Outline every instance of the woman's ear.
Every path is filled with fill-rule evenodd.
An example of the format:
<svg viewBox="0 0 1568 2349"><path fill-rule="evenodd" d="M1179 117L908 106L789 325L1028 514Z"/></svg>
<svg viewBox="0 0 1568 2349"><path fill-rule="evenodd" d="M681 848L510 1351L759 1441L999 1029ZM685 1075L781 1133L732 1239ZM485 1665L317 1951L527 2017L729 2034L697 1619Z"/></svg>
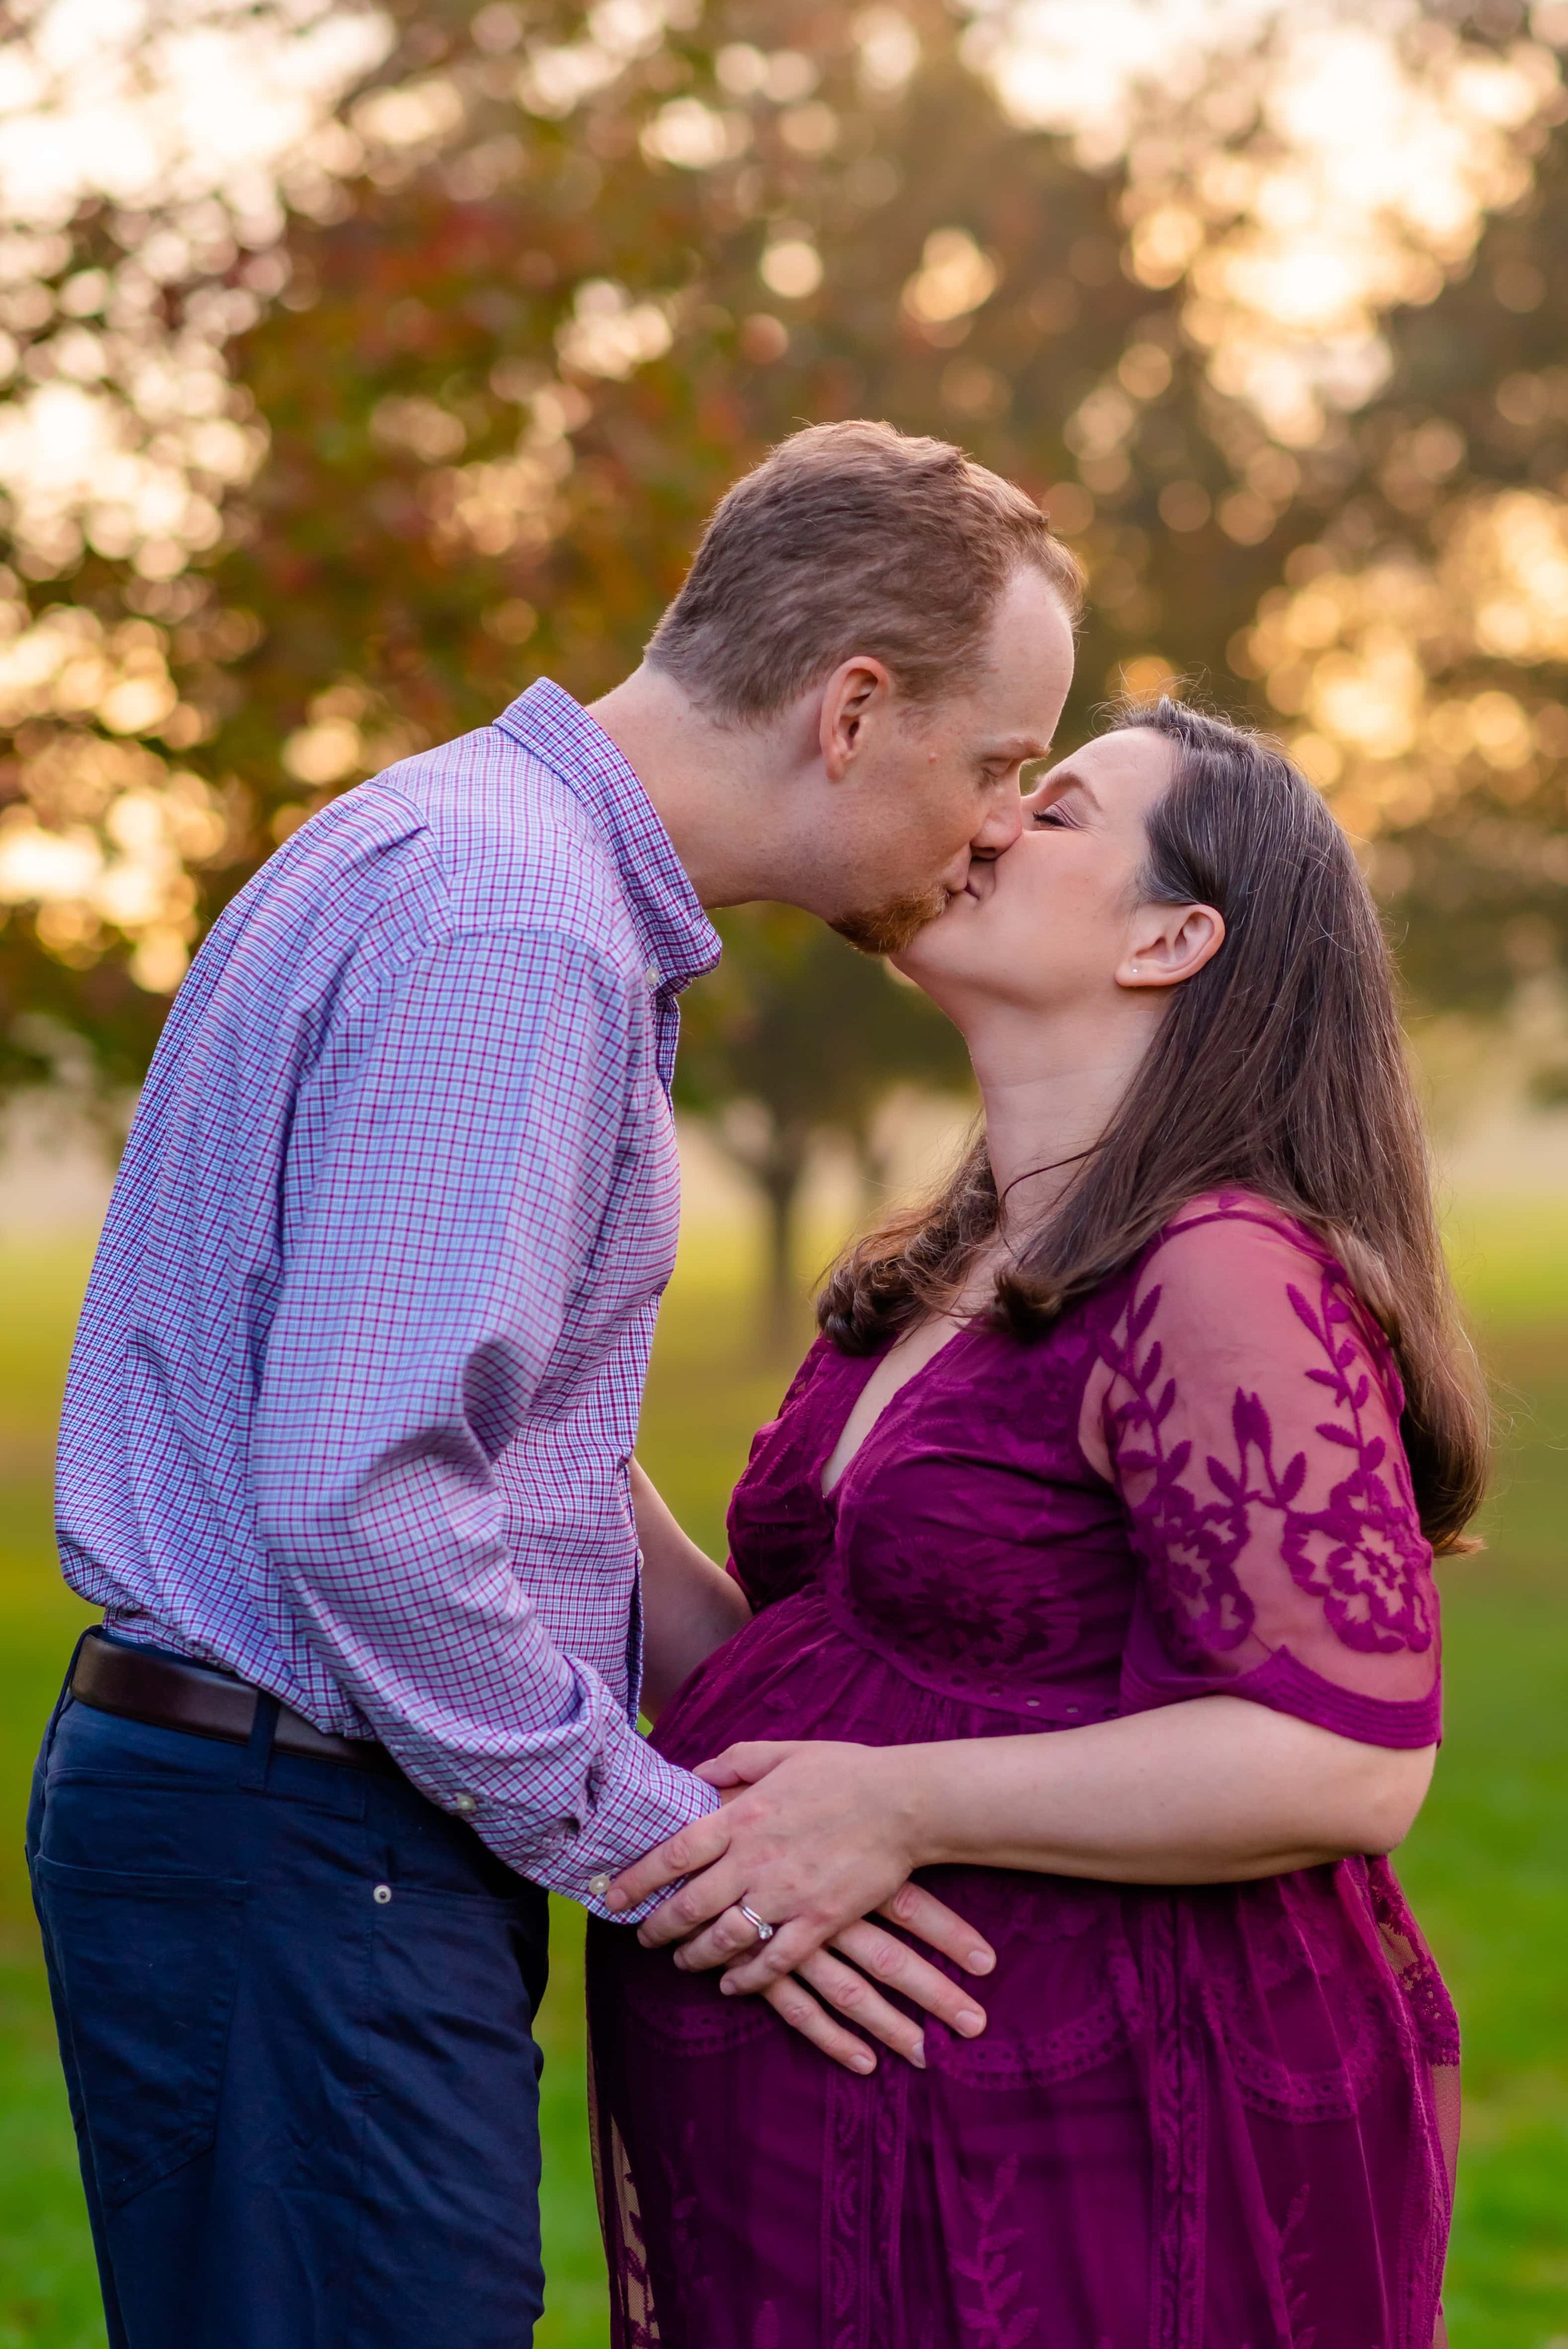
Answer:
<svg viewBox="0 0 1568 2349"><path fill-rule="evenodd" d="M1116 984L1128 988L1170 987L1191 978L1218 950L1226 936L1223 916L1214 907L1203 905L1165 905L1151 904L1140 906L1132 925L1125 954L1114 975Z"/></svg>

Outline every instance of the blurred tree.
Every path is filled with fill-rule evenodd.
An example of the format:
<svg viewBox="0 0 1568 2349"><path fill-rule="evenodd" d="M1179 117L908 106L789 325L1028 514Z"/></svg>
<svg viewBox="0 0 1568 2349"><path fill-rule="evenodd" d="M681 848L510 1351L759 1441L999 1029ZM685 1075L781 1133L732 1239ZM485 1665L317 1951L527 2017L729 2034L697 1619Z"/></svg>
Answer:
<svg viewBox="0 0 1568 2349"><path fill-rule="evenodd" d="M1351 827L1370 841L1372 870L1400 930L1406 970L1419 999L1436 1008L1499 1009L1521 982L1563 962L1568 944L1568 125L1557 122L1523 198L1489 226L1472 265L1424 305L1398 307L1384 323L1391 359L1386 385L1350 421L1334 505L1295 550L1235 653Z"/></svg>
<svg viewBox="0 0 1568 2349"><path fill-rule="evenodd" d="M346 136L329 120L333 98L385 54L388 34L373 9L323 0L127 0L106 16L58 0L32 0L0 15L0 202L6 217L0 254L0 1089L87 1055L106 1100L134 1090L207 905L205 867L233 854L237 802L199 755L211 709L181 700L170 669L175 658L195 682L232 654L251 624L226 618L190 564L220 543L224 500L265 449L249 398L225 374L225 346L283 285L284 202L318 212L336 199L330 158Z"/></svg>
<svg viewBox="0 0 1568 2349"><path fill-rule="evenodd" d="M589 43L575 9L522 18L506 6L407 9L398 47L349 117L364 159L329 221L293 224L283 297L232 351L235 377L269 436L267 461L229 505L229 542L201 572L137 591L139 657L198 741L191 765L223 791L223 838L181 865L190 935L313 805L407 750L484 721L540 668L589 698L630 667L727 481L801 418L871 412L963 437L1044 496L1071 473L1065 423L1121 349L1134 323L1172 343L1168 297L1155 304L1119 269L1114 179L1078 170L1057 140L1011 129L957 54L957 26L940 4L846 18L803 5L737 5L705 12L600 8ZM945 1076L954 1058L944 1027L875 969L807 927L740 919L718 1017L694 1004L705 1102L743 1083L769 1139L750 1153L783 1250L810 1131L863 1134L879 1094L922 1060ZM1092 497L1073 481L1061 519L1098 545ZM1120 605L1096 647L1099 675L1126 639ZM116 961L95 927L76 958Z"/></svg>
<svg viewBox="0 0 1568 2349"><path fill-rule="evenodd" d="M1449 463L1449 404L1555 400L1501 385L1550 368L1507 335L1548 337L1565 295L1543 260L1535 312L1497 259L1554 222L1556 144L1544 162L1539 230L1518 210L1496 223L1472 278L1392 321L1395 373L1377 392L1377 310L1406 286L1438 295L1487 204L1519 204L1557 100L1554 62L1503 5L1415 13L1397 40L1346 22L1370 67L1398 58L1447 139L1444 221L1390 182L1334 316L1288 288L1270 224L1345 198L1291 159L1306 65L1280 25L1202 79L1145 93L1135 129L1093 152L1006 116L985 73L1005 11L974 34L939 0L834 12L805 0L603 0L595 8L393 0L382 61L296 164L284 242L187 206L177 235L90 207L31 263L32 281L5 318L46 390L103 366L165 420L139 453L196 502L150 546L112 465L73 552L61 516L13 495L14 571L1 578L0 722L12 732L0 813L0 1009L17 1073L51 1050L48 1027L15 1028L23 1003L86 1040L108 1081L134 1081L191 947L217 907L311 808L402 752L484 721L540 669L589 698L630 667L725 483L798 420L866 412L956 438L1040 495L1092 573L1072 728L1108 689L1155 690L1174 674L1289 716L1354 822L1368 808L1366 661L1389 679L1387 542L1402 579L1481 559L1469 473L1493 444L1478 426ZM947 1032L882 976L810 926L763 913L733 917L727 969L690 1004L689 1097L753 1102L738 1127L786 1231L805 1117L861 1137L892 1071L952 1067ZM1458 784L1494 823L1497 864L1541 827L1513 783L1497 683L1465 689L1474 733ZM1384 798L1382 876L1413 890L1474 858L1444 847L1441 812ZM1451 316L1470 378L1418 357L1420 332ZM1482 331L1463 307L1494 282L1511 291ZM1408 502L1410 468L1435 485L1425 522ZM1542 775L1553 754L1545 715L1530 719ZM1344 98L1340 53L1312 68ZM1314 587L1347 580L1331 622ZM1354 595L1385 634L1362 644Z"/></svg>

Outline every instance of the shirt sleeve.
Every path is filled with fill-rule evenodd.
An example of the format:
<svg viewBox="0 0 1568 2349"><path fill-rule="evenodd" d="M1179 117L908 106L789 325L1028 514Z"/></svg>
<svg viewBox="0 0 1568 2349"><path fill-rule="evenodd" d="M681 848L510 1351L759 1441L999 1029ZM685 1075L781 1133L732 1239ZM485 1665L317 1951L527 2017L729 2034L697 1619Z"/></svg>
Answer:
<svg viewBox="0 0 1568 2349"><path fill-rule="evenodd" d="M286 1244L284 1276L260 1373L253 1464L262 1537L297 1626L413 1783L442 1808L467 1817L505 1862L532 1879L585 1902L590 1878L616 1871L716 1804L712 1790L653 1751L600 1676L552 1642L512 1565L493 1462L531 1415L576 1289L589 1272L622 1138L634 1028L619 974L579 941L531 932L459 936L427 948L370 1008L341 1084L323 1081L296 1111L325 1124L324 1163Z"/></svg>
<svg viewBox="0 0 1568 2349"><path fill-rule="evenodd" d="M1248 1698L1367 1744L1415 1749L1440 1736L1438 1600L1400 1433L1402 1394L1389 1348L1337 1265L1295 1227L1261 1213L1205 1215L1173 1231L1144 1263L1092 1389L1099 1425L1085 1448L1100 1449L1124 1506L1141 1572L1123 1666L1123 1700L1131 1709L1216 1692Z"/></svg>

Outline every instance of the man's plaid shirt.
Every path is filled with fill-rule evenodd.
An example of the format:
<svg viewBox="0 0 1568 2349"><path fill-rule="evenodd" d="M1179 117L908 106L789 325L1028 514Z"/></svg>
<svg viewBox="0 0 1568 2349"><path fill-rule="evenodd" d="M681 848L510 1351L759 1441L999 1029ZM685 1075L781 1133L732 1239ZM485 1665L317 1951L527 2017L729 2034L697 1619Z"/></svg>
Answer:
<svg viewBox="0 0 1568 2349"><path fill-rule="evenodd" d="M335 802L294 835L217 921L172 1009L136 1118L96 1262L74 1352L59 1455L58 1526L65 1575L118 1633L226 1666L331 1732L378 1738L432 1801L467 1818L519 1872L583 1899L589 1877L625 1865L716 1800L635 1733L640 1655L637 1550L626 1482L657 1302L675 1259L679 1183L669 1099L680 989L716 961L719 944L635 775L606 736L564 692L542 681L487 729L403 763Z"/></svg>

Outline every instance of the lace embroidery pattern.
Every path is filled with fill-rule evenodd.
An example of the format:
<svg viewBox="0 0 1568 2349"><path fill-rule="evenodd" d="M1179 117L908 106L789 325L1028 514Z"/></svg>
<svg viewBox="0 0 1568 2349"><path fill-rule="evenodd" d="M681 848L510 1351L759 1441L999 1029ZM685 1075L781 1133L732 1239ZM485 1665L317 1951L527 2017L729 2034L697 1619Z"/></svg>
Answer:
<svg viewBox="0 0 1568 2349"><path fill-rule="evenodd" d="M1311 2200L1310 2183L1303 2183L1295 2195L1278 2232L1278 2263L1281 2284L1285 2296L1291 2349L1318 2349L1318 2328L1310 2322L1310 2241L1304 2228Z"/></svg>
<svg viewBox="0 0 1568 2349"><path fill-rule="evenodd" d="M1235 1569L1264 1512L1277 1519L1279 1549L1297 1587L1321 1599L1329 1628L1346 1647L1365 1653L1428 1649L1433 1637L1426 1545L1420 1537L1405 1464L1367 1419L1373 1387L1349 1303L1334 1271L1324 1270L1315 1304L1293 1283L1286 1289L1291 1308L1322 1356L1304 1374L1326 1392L1336 1416L1315 1423L1315 1434L1346 1457L1345 1473L1317 1508L1299 1507L1309 1470L1305 1450L1277 1462L1273 1420L1259 1394L1236 1388L1231 1409L1233 1464L1209 1454L1201 1464L1212 1497L1200 1496L1193 1443L1166 1434L1180 1392L1158 1336L1143 1346L1164 1294L1157 1283L1132 1307L1121 1343L1108 1340L1105 1356L1125 1397L1107 1415L1117 1468L1140 1487L1129 1511L1153 1567L1161 1619L1177 1652L1188 1660L1235 1651L1253 1633L1257 1609Z"/></svg>
<svg viewBox="0 0 1568 2349"><path fill-rule="evenodd" d="M974 2042L944 2039L934 2060L943 2072L973 2086L1014 2089L1022 2086L1045 2086L1077 2078L1121 2054L1128 2044L1127 2023L1117 1996L1109 1989L1078 2015L1037 2036L1000 2038L988 2046L984 2036Z"/></svg>
<svg viewBox="0 0 1568 2349"><path fill-rule="evenodd" d="M1214 2029L1223 2039L1230 2066L1239 2094L1252 2109L1283 2121L1302 2123L1353 2118L1373 2089L1397 2071L1403 2050L1382 2005L1360 1985L1345 1985L1336 2016L1344 2035L1337 2061L1308 2071L1288 2064L1254 2044L1247 2036L1243 2019L1243 2002L1236 1982L1216 1975L1204 1987Z"/></svg>
<svg viewBox="0 0 1568 2349"><path fill-rule="evenodd" d="M1374 1912L1387 1958L1400 1985L1427 2062L1436 2068L1457 2067L1460 2060L1460 2026L1452 2001L1413 1920L1391 1866L1385 1858L1369 1863L1367 1878Z"/></svg>
<svg viewBox="0 0 1568 2349"><path fill-rule="evenodd" d="M1364 1417L1373 1387L1351 1329L1353 1312L1335 1275L1324 1271L1315 1309L1294 1284L1286 1291L1296 1316L1323 1350L1326 1367L1309 1369L1307 1378L1326 1390L1339 1418L1315 1425L1322 1440L1356 1456L1322 1510L1286 1513L1284 1554L1298 1586L1323 1599L1328 1622L1347 1647L1363 1651L1426 1651L1434 1636L1426 1578L1428 1547L1420 1537L1407 1464L1383 1435L1367 1431ZM1266 1436L1267 1416L1255 1405Z"/></svg>
<svg viewBox="0 0 1568 2349"><path fill-rule="evenodd" d="M640 2201L621 2134L611 2122L602 2134L608 2141L596 2149L595 2167L614 2302L615 2349L661 2349L662 2337L655 2314Z"/></svg>
<svg viewBox="0 0 1568 2349"><path fill-rule="evenodd" d="M968 2288L959 2312L966 2337L980 2349L1019 2349L1037 2336L1039 2309L1022 2302L1025 2277L1015 2253L1026 2232L1022 2226L1003 2223L1009 2214L1019 2215L1015 2199L1020 2164L1015 2153L999 2163L988 2191L973 2179L964 2181L963 2195L975 2224L974 2239L967 2245L953 2244L950 2254L954 2272Z"/></svg>
<svg viewBox="0 0 1568 2349"><path fill-rule="evenodd" d="M1205 2243L1203 2183L1207 2165L1209 2109L1204 2091L1202 2050L1183 1982L1191 1952L1177 1944L1185 1938L1173 1904L1160 1901L1146 1910L1141 1969L1150 2020L1150 2124L1153 2142L1155 2216L1151 2269L1151 2337L1165 2349L1202 2349Z"/></svg>
<svg viewBox="0 0 1568 2349"><path fill-rule="evenodd" d="M835 2069L828 2082L823 2169L822 2269L825 2300L824 2349L865 2349L883 2335L879 2309L898 2322L897 2257L906 2140L907 2075L901 2064L884 2062L868 2080Z"/></svg>

